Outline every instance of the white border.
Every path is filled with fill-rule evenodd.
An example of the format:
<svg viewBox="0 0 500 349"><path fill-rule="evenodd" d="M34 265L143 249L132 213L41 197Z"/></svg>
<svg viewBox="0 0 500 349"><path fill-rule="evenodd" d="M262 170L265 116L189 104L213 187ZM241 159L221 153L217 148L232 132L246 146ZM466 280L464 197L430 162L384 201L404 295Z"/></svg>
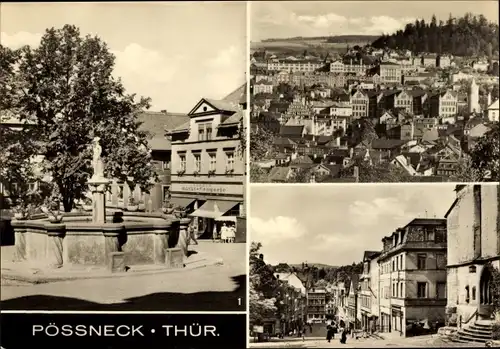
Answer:
<svg viewBox="0 0 500 349"><path fill-rule="evenodd" d="M250 346L249 325L250 327L250 305L249 294L250 278L249 254L251 241L250 232L250 214L251 210L250 197L251 188L250 177L250 130L251 124L250 120L251 114L250 75L250 53L251 31L251 1L246 1L246 58L247 56L246 65L246 78L247 106L246 137L246 184L245 203L246 207L245 211L246 215L246 271L247 275L246 290L246 324L245 333L247 348Z"/></svg>

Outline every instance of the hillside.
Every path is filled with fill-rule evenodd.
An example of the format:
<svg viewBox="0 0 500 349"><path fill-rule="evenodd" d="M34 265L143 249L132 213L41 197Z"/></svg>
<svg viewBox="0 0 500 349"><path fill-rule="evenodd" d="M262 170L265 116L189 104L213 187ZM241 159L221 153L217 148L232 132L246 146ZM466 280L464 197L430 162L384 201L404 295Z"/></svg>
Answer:
<svg viewBox="0 0 500 349"><path fill-rule="evenodd" d="M271 38L262 40L262 42L267 42L284 41L288 42L292 41L324 41L330 43L356 43L365 41L366 42L371 42L377 39L379 36L363 35L341 35L337 36L329 36L307 37L301 37L303 36L288 38Z"/></svg>
<svg viewBox="0 0 500 349"><path fill-rule="evenodd" d="M468 13L464 17L456 18L450 17L446 22L440 21L438 22L435 16L432 16L431 22L427 23L422 19L406 25L404 30L400 30L391 35L384 35L373 41L372 46L376 48L407 49L417 53L427 52L441 54L451 54L457 56L480 56L497 57L499 49L499 29L498 24L488 22L486 18L482 15L478 16Z"/></svg>

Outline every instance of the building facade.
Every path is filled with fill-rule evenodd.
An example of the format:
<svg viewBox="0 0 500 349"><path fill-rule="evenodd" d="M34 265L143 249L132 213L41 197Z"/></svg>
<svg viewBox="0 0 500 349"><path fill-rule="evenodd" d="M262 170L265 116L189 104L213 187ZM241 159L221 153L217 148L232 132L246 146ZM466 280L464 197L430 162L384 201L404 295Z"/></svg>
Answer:
<svg viewBox="0 0 500 349"><path fill-rule="evenodd" d="M464 325L475 321L477 319L490 319L493 310L492 306L491 273L490 267L500 269L500 222L499 218L500 200L499 185L456 185L456 198L446 215L448 226L447 295L447 319L449 324Z"/></svg>
<svg viewBox="0 0 500 349"><path fill-rule="evenodd" d="M380 252L372 251L365 251L363 258L363 271L360 277L360 289L358 297L358 306L360 317L361 327L368 331L374 331L376 323L378 322L379 311L378 306L378 265L377 258L380 254Z"/></svg>
<svg viewBox="0 0 500 349"><path fill-rule="evenodd" d="M392 235L383 238L383 250L379 258L380 273L381 301L380 328L384 332L398 332L403 336L412 334L407 332L407 328L423 322L434 325L439 324L444 325L446 297L446 220L433 218L416 218L402 228L397 229Z"/></svg>
<svg viewBox="0 0 500 349"><path fill-rule="evenodd" d="M171 200L174 204L185 208L194 219L194 224L199 236L211 238L214 230L219 231L221 226L225 222L235 222L237 216L244 216L245 166L244 155L242 148L241 128L243 127L245 114L244 106L225 100L201 99L193 109L188 113L189 121L167 133L172 141L172 161Z"/></svg>
<svg viewBox="0 0 500 349"><path fill-rule="evenodd" d="M312 288L307 291L307 323L322 323L326 321L326 296L327 294L325 289L321 288Z"/></svg>

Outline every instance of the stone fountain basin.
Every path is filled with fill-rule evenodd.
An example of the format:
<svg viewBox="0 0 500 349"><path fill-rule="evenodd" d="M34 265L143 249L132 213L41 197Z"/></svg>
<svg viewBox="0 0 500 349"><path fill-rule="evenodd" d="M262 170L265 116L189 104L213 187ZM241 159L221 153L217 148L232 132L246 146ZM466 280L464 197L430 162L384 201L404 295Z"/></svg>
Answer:
<svg viewBox="0 0 500 349"><path fill-rule="evenodd" d="M135 265L158 264L164 263L165 249L175 247L179 234L179 220L171 216L162 214L135 212L111 212L107 213L106 224L97 224L92 222L91 213L86 212L70 213L65 213L61 222L57 223L51 223L46 215L37 215L28 220L13 220L12 225L14 229L16 242L16 254L19 260L34 263L51 261L65 266L72 265L104 266L108 264L111 252L125 252L127 265Z"/></svg>

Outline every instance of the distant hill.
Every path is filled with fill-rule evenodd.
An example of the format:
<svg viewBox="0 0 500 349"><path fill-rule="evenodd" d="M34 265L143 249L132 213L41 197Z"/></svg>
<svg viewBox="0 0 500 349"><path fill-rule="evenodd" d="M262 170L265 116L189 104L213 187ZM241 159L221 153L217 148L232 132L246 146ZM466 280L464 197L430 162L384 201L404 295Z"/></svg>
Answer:
<svg viewBox="0 0 500 349"><path fill-rule="evenodd" d="M329 268L336 269L339 267L320 263L309 263L308 261L307 265L312 268L314 267L320 269L322 268L325 269ZM302 264L290 264L289 263L290 267L301 268L302 266Z"/></svg>
<svg viewBox="0 0 500 349"><path fill-rule="evenodd" d="M364 35L341 35L337 36L327 36L307 37L297 36L299 37L285 38L271 38L262 40L262 42L267 42L288 41L315 41L320 40L325 41L329 43L346 43L371 42L375 40L379 37L378 36Z"/></svg>
<svg viewBox="0 0 500 349"><path fill-rule="evenodd" d="M477 16L467 12L463 17L457 18L449 17L446 23L442 21L438 21L434 15L429 24L422 20L416 20L415 23L407 23L404 29L390 35L384 35L373 41L372 46L376 48L407 49L417 53L422 53L427 52L441 54L451 54L457 56L479 56L498 57L499 45L499 27L497 23L490 22L482 15Z"/></svg>

